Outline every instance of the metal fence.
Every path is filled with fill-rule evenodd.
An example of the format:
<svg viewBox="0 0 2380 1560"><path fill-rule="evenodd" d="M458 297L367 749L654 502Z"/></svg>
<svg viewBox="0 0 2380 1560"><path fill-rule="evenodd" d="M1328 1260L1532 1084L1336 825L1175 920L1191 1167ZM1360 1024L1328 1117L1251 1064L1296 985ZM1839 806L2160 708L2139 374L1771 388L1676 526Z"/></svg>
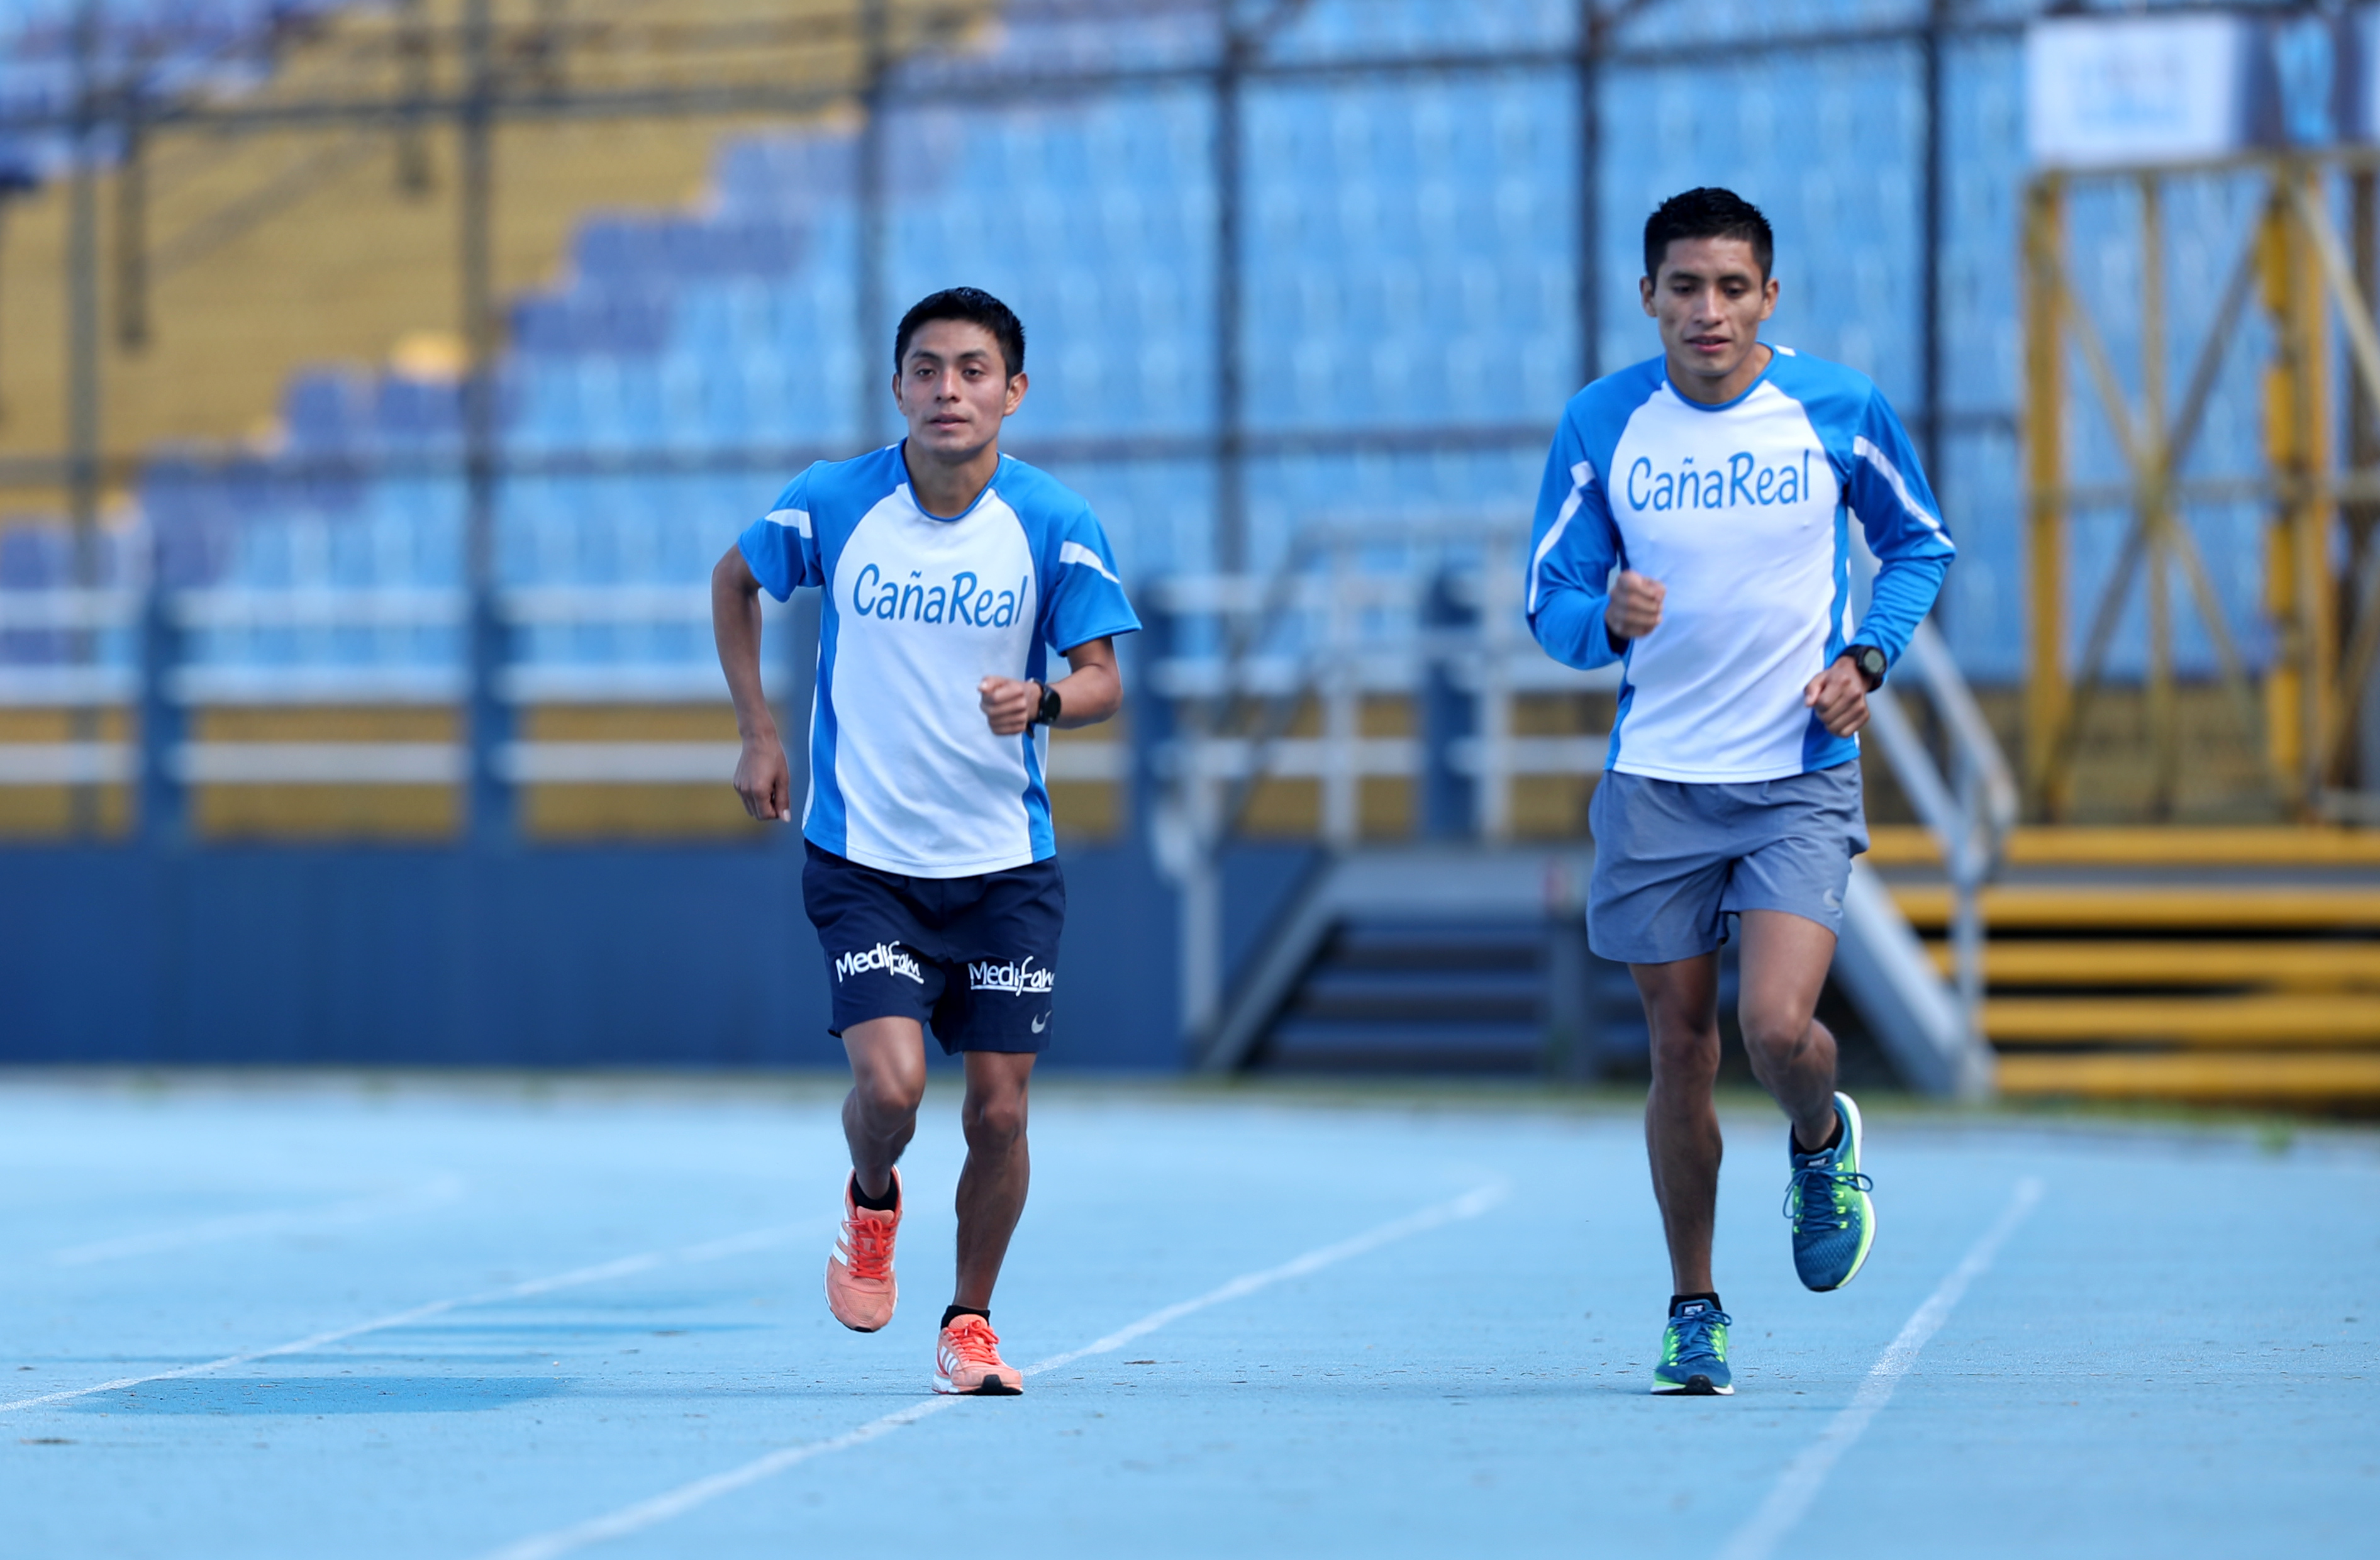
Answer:
<svg viewBox="0 0 2380 1560"><path fill-rule="evenodd" d="M1951 650L1979 682L2023 675L2019 457L2022 4L1903 0L1716 6L1672 0L1011 0L1005 4L638 5L624 0L410 0L381 12L332 12L239 91L164 60L119 10L86 1L60 39L63 91L6 110L0 142L49 147L53 183L0 217L62 199L58 447L0 444L0 483L16 509L56 509L69 562L40 581L0 580L0 699L70 711L70 729L0 759L0 781L148 787L143 826L171 827L176 786L401 778L463 788L473 835L505 838L524 784L691 781L718 750L678 742L525 742L522 712L565 700L644 706L723 698L699 629L698 571L793 469L889 435L885 349L901 306L931 286L969 280L1008 297L1032 328L1037 387L1011 443L1093 497L1132 579L1186 622L1157 684L1195 729L1196 675L1254 580L1284 579L1333 670L1317 689L1329 752L1287 731L1211 730L1219 781L1257 763L1318 783L1325 838L1358 829L1363 774L1417 774L1411 747L1349 730L1357 688L1427 702L1431 658L1392 653L1435 578L1407 542L1448 515L1491 517L1480 544L1509 551L1561 401L1586 377L1654 350L1634 299L1642 214L1677 188L1724 181L1760 202L1777 224L1785 295L1772 335L1872 372L1917 433L1963 552L1941 615ZM377 368L354 385L359 429L316 434L293 399L273 441L159 454L112 435L111 375L183 325L151 295L151 260L188 236L151 230L172 147L309 135L386 171L388 198L452 230L451 368ZM513 297L500 286L508 146L540 126L717 124L708 191L694 207L581 227L560 280ZM334 754L330 738L252 752L178 736L192 713L247 701L320 708L366 701L454 711L454 739ZM1495 774L1596 768L1589 742L1498 735L1493 717L1464 751ZM438 544L395 562L336 563L371 506ZM298 232L303 189L230 191L206 220ZM323 563L255 562L273 527L314 539ZM1501 780L1473 792L1471 823L1490 837L1510 826ZM395 406L426 384L444 398L400 430ZM635 566L577 567L599 531ZM1132 766L1087 752L1074 762L1095 781ZM24 335L6 315L0 382ZM1501 599L1482 604L1507 640L1518 628ZM2219 214L2182 241L2219 248ZM0 308L17 262L0 248Z"/></svg>

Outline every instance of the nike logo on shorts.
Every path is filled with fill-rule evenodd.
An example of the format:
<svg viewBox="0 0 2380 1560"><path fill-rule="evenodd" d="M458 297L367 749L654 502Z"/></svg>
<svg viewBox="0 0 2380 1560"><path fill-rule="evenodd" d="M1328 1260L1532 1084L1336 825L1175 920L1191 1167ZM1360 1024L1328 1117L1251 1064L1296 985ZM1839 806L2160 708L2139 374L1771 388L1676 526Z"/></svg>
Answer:
<svg viewBox="0 0 2380 1560"><path fill-rule="evenodd" d="M1038 1034L1043 1032L1050 1015L1044 1014L1035 1018L1032 1023L1031 1030L1033 1033Z"/></svg>

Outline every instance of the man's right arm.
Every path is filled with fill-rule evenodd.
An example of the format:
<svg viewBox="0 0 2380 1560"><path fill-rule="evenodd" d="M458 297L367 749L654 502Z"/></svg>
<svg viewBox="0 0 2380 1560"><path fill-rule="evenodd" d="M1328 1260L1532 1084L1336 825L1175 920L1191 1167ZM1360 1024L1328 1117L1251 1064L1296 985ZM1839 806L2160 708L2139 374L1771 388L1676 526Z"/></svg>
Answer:
<svg viewBox="0 0 2380 1560"><path fill-rule="evenodd" d="M760 585L739 546L731 546L711 571L711 604L715 642L735 710L742 747L733 785L750 817L762 821L790 822L791 770L762 687L760 654L762 626L759 598Z"/></svg>
<svg viewBox="0 0 2380 1560"><path fill-rule="evenodd" d="M1630 624L1642 615L1632 582L1652 585L1631 573L1621 574L1621 602L1607 585L1619 556L1619 539L1599 480L1572 416L1565 415L1548 456L1534 521L1524 605L1532 633L1553 658L1574 668L1592 669L1618 660L1627 637L1611 619L1615 607L1626 606ZM1653 585L1652 621L1658 622L1658 585Z"/></svg>

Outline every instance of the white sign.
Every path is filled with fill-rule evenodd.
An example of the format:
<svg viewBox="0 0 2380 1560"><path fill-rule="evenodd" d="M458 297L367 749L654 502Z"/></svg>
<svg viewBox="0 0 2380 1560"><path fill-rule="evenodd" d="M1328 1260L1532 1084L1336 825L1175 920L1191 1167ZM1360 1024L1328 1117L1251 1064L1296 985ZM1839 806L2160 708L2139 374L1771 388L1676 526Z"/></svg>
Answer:
<svg viewBox="0 0 2380 1560"><path fill-rule="evenodd" d="M2075 168L2191 161L2220 156L2241 149L2249 140L2248 86L2255 37L2249 24L2235 16L2200 15L2045 18L2028 26L2025 48L2028 149L2036 165Z"/></svg>

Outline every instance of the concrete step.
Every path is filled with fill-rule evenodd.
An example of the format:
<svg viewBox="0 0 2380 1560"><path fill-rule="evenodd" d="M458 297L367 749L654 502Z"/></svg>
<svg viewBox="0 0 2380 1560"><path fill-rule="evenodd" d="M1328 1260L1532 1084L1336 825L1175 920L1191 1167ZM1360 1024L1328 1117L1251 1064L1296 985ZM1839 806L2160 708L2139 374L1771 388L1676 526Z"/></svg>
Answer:
<svg viewBox="0 0 2380 1560"><path fill-rule="evenodd" d="M1546 1037L1536 1022L1389 1023L1367 1019L1346 1022L1295 1017L1276 1024L1266 1043L1261 1065L1267 1072L1291 1071L1521 1074L1536 1073L1544 1068Z"/></svg>
<svg viewBox="0 0 2380 1560"><path fill-rule="evenodd" d="M1400 969L1350 969L1328 966L1311 972L1290 1008L1291 1017L1386 1022L1538 1022L1545 1001L1544 978L1538 970L1450 969L1410 966Z"/></svg>

